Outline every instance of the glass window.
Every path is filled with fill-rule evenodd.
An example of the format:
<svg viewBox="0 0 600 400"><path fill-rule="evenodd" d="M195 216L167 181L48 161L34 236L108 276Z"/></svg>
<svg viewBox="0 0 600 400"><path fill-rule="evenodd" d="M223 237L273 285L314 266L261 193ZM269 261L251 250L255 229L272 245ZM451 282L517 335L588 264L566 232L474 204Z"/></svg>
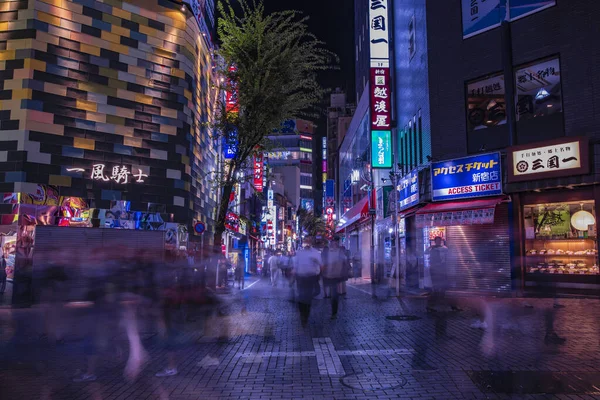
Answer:
<svg viewBox="0 0 600 400"><path fill-rule="evenodd" d="M488 77L467 83L467 125L468 131L472 131L484 129L506 123L506 119L505 88L503 75L499 73Z"/></svg>
<svg viewBox="0 0 600 400"><path fill-rule="evenodd" d="M581 275L595 275L599 274L598 265L596 215L593 201L541 204L524 206L524 219L526 258L526 273L531 274L558 274Z"/></svg>
<svg viewBox="0 0 600 400"><path fill-rule="evenodd" d="M563 111L562 104L562 95L560 77L560 64L558 58L552 58L517 68L515 77L516 91L516 116L517 120L524 120L558 113Z"/></svg>
<svg viewBox="0 0 600 400"><path fill-rule="evenodd" d="M416 52L415 33L416 28L415 25L415 16L413 15L410 21L408 26L409 36L409 47L408 45L409 53L409 59L412 59Z"/></svg>

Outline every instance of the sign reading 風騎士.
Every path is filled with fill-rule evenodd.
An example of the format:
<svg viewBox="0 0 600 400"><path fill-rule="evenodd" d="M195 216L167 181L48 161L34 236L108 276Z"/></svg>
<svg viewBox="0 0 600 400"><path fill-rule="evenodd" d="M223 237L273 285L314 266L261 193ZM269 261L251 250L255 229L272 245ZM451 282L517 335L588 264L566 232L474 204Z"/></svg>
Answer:
<svg viewBox="0 0 600 400"><path fill-rule="evenodd" d="M517 146L508 149L508 160L509 164L508 181L513 182L584 174L589 172L589 140L584 137L575 137L573 138L562 138L537 144Z"/></svg>
<svg viewBox="0 0 600 400"><path fill-rule="evenodd" d="M486 154L445 161L432 163L431 169L432 183L432 201L438 201L496 195L502 194L502 178L499 152Z"/></svg>
<svg viewBox="0 0 600 400"><path fill-rule="evenodd" d="M371 131L371 163L373 168L392 168L392 154L391 131Z"/></svg>
<svg viewBox="0 0 600 400"><path fill-rule="evenodd" d="M400 180L398 185L399 201L399 211L413 206L419 203L419 190L418 171L416 168Z"/></svg>

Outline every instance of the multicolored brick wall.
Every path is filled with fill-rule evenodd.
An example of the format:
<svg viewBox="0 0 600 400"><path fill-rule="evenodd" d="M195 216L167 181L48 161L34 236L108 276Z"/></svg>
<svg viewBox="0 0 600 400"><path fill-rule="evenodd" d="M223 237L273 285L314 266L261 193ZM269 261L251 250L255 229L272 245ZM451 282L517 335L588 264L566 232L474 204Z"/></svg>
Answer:
<svg viewBox="0 0 600 400"><path fill-rule="evenodd" d="M61 196L72 196L87 199L91 208L110 209L113 201L130 201L132 211L147 211L150 204L159 205L167 220L187 224L198 218L208 222L214 217L215 192L208 182L207 174L216 164L217 150L207 131L216 94L211 84L213 77L211 49L190 12L182 12L179 4L166 0L11 0L0 2L0 193L34 193L38 184L56 187ZM112 178L111 171L116 167L129 173L127 183ZM93 165L104 165L105 179L92 179ZM133 174L141 174L144 182L136 182Z"/></svg>

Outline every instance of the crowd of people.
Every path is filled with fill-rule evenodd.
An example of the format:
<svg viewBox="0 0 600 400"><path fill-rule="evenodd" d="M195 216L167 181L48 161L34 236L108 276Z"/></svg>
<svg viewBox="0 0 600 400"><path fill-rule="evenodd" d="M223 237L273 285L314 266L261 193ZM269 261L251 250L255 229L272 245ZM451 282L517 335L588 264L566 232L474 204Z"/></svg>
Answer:
<svg viewBox="0 0 600 400"><path fill-rule="evenodd" d="M310 237L304 238L302 246L294 253L273 252L267 259L267 268L264 272L270 276L270 282L273 287L281 285L288 286L290 293L290 298L297 301L302 325L307 326L312 300L321 293L321 283L325 298L331 298L332 310L331 318L336 320L339 306L339 295L346 295L346 282L353 274L352 266L348 252L340 243L340 237L336 236L331 240L330 244L320 251L313 247L314 238Z"/></svg>

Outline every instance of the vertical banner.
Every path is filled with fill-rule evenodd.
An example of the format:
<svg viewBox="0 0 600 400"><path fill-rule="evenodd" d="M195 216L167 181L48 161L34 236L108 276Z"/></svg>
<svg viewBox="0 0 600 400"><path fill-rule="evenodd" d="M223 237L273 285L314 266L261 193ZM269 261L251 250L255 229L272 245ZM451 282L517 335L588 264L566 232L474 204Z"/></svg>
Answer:
<svg viewBox="0 0 600 400"><path fill-rule="evenodd" d="M263 192L263 185L264 165L263 154L255 154L253 162L254 176L253 181L256 192Z"/></svg>
<svg viewBox="0 0 600 400"><path fill-rule="evenodd" d="M389 41L388 0L369 0L370 68L370 100L371 160L372 168L388 168L392 167L391 142L391 95Z"/></svg>

